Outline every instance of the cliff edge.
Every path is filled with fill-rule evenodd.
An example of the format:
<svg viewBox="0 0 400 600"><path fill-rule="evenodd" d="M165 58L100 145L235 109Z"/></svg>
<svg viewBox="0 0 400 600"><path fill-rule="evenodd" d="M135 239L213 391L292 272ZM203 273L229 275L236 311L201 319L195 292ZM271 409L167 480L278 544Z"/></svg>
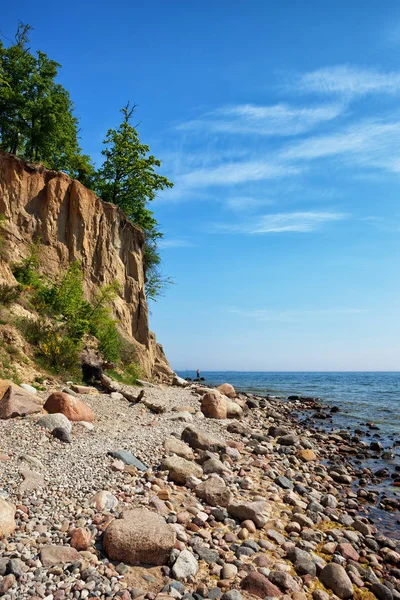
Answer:
<svg viewBox="0 0 400 600"><path fill-rule="evenodd" d="M4 242L0 259L0 283L16 283L10 266L28 256L32 242L40 239L40 272L52 278L67 268L72 261L80 260L83 269L85 293L90 300L99 287L117 281L120 285L120 293L113 306L113 311L122 334L136 346L139 360L148 378L159 381L167 381L173 373L165 356L162 346L156 342L155 336L149 329L143 263L144 236L142 230L130 222L119 208L98 198L94 193L62 172L53 171L37 164L28 163L12 155L0 151L0 213L7 219L2 227L4 234Z"/></svg>

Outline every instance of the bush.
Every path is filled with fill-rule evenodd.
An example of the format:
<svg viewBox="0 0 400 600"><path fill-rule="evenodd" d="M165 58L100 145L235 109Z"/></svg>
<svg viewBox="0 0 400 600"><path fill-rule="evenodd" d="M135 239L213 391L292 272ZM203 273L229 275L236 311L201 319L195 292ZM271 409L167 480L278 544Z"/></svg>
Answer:
<svg viewBox="0 0 400 600"><path fill-rule="evenodd" d="M23 259L20 263L15 264L12 269L14 276L21 285L21 286L29 288L38 289L43 283L43 277L38 273L39 261L39 250L40 240L37 241L30 246L30 252L27 258Z"/></svg>
<svg viewBox="0 0 400 600"><path fill-rule="evenodd" d="M19 286L13 286L5 284L0 284L0 305L8 306L17 300L20 295L21 291Z"/></svg>

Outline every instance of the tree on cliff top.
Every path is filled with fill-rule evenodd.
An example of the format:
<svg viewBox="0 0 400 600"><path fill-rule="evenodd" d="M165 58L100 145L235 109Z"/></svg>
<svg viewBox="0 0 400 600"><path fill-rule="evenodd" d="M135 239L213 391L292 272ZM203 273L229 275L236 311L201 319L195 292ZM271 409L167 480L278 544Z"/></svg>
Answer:
<svg viewBox="0 0 400 600"><path fill-rule="evenodd" d="M157 241L163 237L153 213L146 205L155 199L158 191L174 186L167 178L157 173L156 168L161 166L161 162L149 153L150 147L141 143L137 129L131 125L130 121L136 106L130 107L129 102L121 111L123 115L123 119L118 128L108 130L104 143L105 147L102 152L105 159L96 176L96 191L103 200L115 204L121 208L132 222L140 227L144 232L146 240L145 247L145 261L146 291L148 298L155 300L169 280L162 277L159 270L161 259L157 247Z"/></svg>
<svg viewBox="0 0 400 600"><path fill-rule="evenodd" d="M26 159L41 162L50 168L65 171L73 177L79 178L85 185L94 172L89 156L82 154L78 141L78 121L73 112L73 104L68 93L63 86L55 81L60 65L39 50L34 56L28 47L30 26L20 23L15 38L15 42L6 47L0 39L0 147L5 151L22 156Z"/></svg>

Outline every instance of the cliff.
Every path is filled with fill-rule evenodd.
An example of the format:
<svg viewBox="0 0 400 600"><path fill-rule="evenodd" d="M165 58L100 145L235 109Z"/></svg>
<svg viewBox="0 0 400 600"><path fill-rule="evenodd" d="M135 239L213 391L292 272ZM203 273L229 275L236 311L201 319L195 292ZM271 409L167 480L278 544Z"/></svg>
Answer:
<svg viewBox="0 0 400 600"><path fill-rule="evenodd" d="M138 356L147 377L157 380L165 380L172 372L162 348L149 328L147 303L144 288L143 256L144 238L143 232L129 221L121 210L114 205L102 201L91 191L62 172L48 170L40 165L28 163L12 155L0 151L0 212L6 219L4 226L4 246L0 260L0 282L15 283L11 268L11 264L19 261L28 255L33 241L40 239L40 268L43 273L52 277L56 276L75 260L79 260L83 267L85 292L89 300L100 286L118 281L121 289L120 296L116 299L113 310L121 331L137 348Z"/></svg>

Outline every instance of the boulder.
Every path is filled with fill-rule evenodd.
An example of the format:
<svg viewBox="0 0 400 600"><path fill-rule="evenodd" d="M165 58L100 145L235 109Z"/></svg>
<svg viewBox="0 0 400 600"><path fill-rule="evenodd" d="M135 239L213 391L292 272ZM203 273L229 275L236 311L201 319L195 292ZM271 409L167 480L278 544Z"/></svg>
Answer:
<svg viewBox="0 0 400 600"><path fill-rule="evenodd" d="M199 478L203 475L203 471L200 466L192 461L190 461L178 456L172 456L163 460L161 468L169 472L169 478L176 483L184 485L189 476L193 476Z"/></svg>
<svg viewBox="0 0 400 600"><path fill-rule="evenodd" d="M265 500L257 500L252 502L238 502L229 504L227 508L229 513L234 517L241 521L252 520L257 527L262 528L267 522L271 513L271 509Z"/></svg>
<svg viewBox="0 0 400 600"><path fill-rule="evenodd" d="M172 437L166 439L164 443L164 447L167 452L179 456L188 460L193 460L194 458L193 450L186 444L182 441Z"/></svg>
<svg viewBox="0 0 400 600"><path fill-rule="evenodd" d="M172 568L172 574L175 579L180 580L185 580L190 577L194 577L198 570L198 562L195 557L189 550L185 549L179 555L177 559Z"/></svg>
<svg viewBox="0 0 400 600"><path fill-rule="evenodd" d="M196 486L195 491L197 496L211 506L216 506L227 507L231 500L231 493L229 489L222 478L217 475L212 475L207 480Z"/></svg>
<svg viewBox="0 0 400 600"><path fill-rule="evenodd" d="M14 532L16 528L15 516L16 508L13 504L9 503L0 496L0 538L7 536Z"/></svg>
<svg viewBox="0 0 400 600"><path fill-rule="evenodd" d="M298 457L304 462L308 462L317 460L317 457L313 450L309 449L303 449L298 453Z"/></svg>
<svg viewBox="0 0 400 600"><path fill-rule="evenodd" d="M41 412L42 406L39 401L38 397L31 393L7 380L0 380L0 419L7 419Z"/></svg>
<svg viewBox="0 0 400 600"><path fill-rule="evenodd" d="M226 447L226 443L221 439L214 435L195 429L194 427L188 426L183 431L181 437L188 445L194 449L198 449L209 450L215 452L222 450Z"/></svg>
<svg viewBox="0 0 400 600"><path fill-rule="evenodd" d="M324 567L319 575L320 581L338 597L343 600L352 597L354 592L353 585L343 566L336 563L329 563Z"/></svg>
<svg viewBox="0 0 400 600"><path fill-rule="evenodd" d="M62 565L69 563L73 563L81 559L81 557L77 550L71 547L67 546L51 545L47 545L42 548L40 554L40 559L44 567L50 567L61 564Z"/></svg>
<svg viewBox="0 0 400 600"><path fill-rule="evenodd" d="M160 515L141 508L126 511L122 514L122 518L112 521L105 531L103 545L109 559L123 562L130 565L137 565L144 564L157 566L166 564L175 543L175 532Z"/></svg>
<svg viewBox="0 0 400 600"><path fill-rule="evenodd" d="M241 418L243 415L243 410L241 406L235 402L229 400L226 402L227 408L227 417L236 419L237 418Z"/></svg>
<svg viewBox="0 0 400 600"><path fill-rule="evenodd" d="M278 597L283 595L279 588L269 581L269 579L259 572L253 571L246 576L241 582L241 588L246 591L253 596L257 596L261 598L270 597Z"/></svg>
<svg viewBox="0 0 400 600"><path fill-rule="evenodd" d="M218 419L223 419L227 418L227 400L223 395L216 391L212 391L205 394L202 399L201 404L201 410L206 417Z"/></svg>
<svg viewBox="0 0 400 600"><path fill-rule="evenodd" d="M52 414L43 415L36 423L36 424L45 428L52 432L56 428L62 428L70 432L72 431L72 424L69 420L64 414L60 413L56 413Z"/></svg>
<svg viewBox="0 0 400 600"><path fill-rule="evenodd" d="M222 394L232 399L236 398L236 392L234 388L231 384L225 383L217 387L217 390Z"/></svg>
<svg viewBox="0 0 400 600"><path fill-rule="evenodd" d="M44 405L44 409L50 414L61 413L67 417L71 421L80 421L93 422L94 418L94 413L88 406L77 398L63 392L54 392L49 396Z"/></svg>

